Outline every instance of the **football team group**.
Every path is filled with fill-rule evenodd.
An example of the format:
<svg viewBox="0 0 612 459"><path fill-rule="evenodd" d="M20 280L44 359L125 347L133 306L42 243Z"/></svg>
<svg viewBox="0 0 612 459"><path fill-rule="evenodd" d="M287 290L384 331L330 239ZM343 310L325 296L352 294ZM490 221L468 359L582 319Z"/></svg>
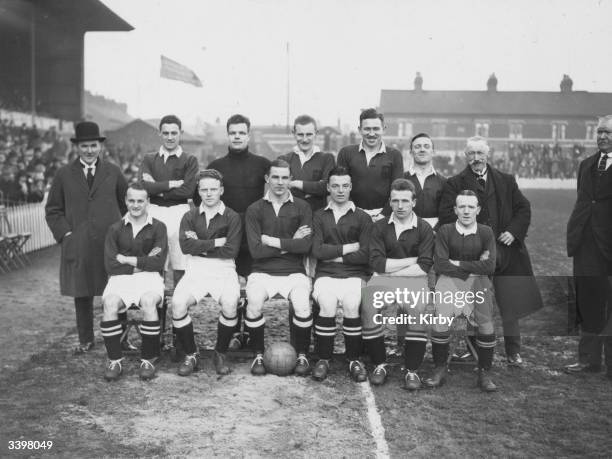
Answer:
<svg viewBox="0 0 612 459"><path fill-rule="evenodd" d="M102 159L103 139L95 122L77 123L73 142L80 157L57 172L46 203L47 223L61 247L60 293L74 298L79 342L76 352L87 353L94 345L93 297L102 296L103 314L100 327L109 359L103 375L107 381L117 380L122 372L123 351L131 345L125 338L127 307L142 309L140 379L153 379L160 354L161 327L158 308L164 299L164 271L173 270L174 286L171 303L172 328L181 357L177 374L187 377L201 365L189 309L208 296L220 304L213 364L218 375L230 373L227 351L240 337L255 352L250 373L264 376L265 301L279 296L289 301L291 341L297 353L295 374L321 381L328 376L337 328L336 309L342 307L342 329L350 377L355 381L383 385L388 376L383 324L374 317L380 312L363 293L399 285L421 291L447 293L470 292L484 299L468 308L450 303L421 301L399 311L416 319L398 329L405 365L404 388L438 387L447 380L451 320L438 320L432 325L417 319L426 314L448 319L463 314L476 329L471 343L478 366L477 386L486 393L498 390L490 374L496 342L492 307L496 303L501 314L507 365L522 367L519 320L543 305L525 244L531 217L530 203L519 190L515 179L488 164L489 146L485 137L468 137L465 148L467 168L452 178L441 177L433 167L434 143L425 132L412 137L410 144L411 166L405 170L401 152L384 143L385 117L374 109L362 110L359 119L360 144L344 146L335 157L316 146L317 122L308 115L296 117L293 128L296 144L293 150L272 161L249 151L250 120L237 114L227 119L228 153L201 171L196 158L181 149L182 121L172 114L159 121L160 150L144 157L137 182L129 186L118 167ZM578 180L578 198L568 224L568 255L574 258L578 318L581 322L580 361L565 368L571 373L600 371L604 349L609 378L612 374L612 338L602 332L610 316L612 259L612 153L612 115L601 118L597 129L598 152L581 163ZM429 339L435 366L425 377L420 372ZM316 362L309 363L309 348L314 327ZM361 358L366 354L372 364L369 372ZM241 281L247 284L241 299Z"/></svg>

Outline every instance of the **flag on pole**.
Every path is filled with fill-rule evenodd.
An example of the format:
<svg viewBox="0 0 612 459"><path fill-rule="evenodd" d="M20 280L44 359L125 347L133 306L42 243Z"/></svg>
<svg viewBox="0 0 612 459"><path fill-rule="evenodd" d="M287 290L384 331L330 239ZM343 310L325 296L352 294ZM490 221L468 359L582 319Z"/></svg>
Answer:
<svg viewBox="0 0 612 459"><path fill-rule="evenodd" d="M160 76L164 78L181 81L198 87L202 87L202 83L194 71L185 66L162 55L161 58L161 65Z"/></svg>

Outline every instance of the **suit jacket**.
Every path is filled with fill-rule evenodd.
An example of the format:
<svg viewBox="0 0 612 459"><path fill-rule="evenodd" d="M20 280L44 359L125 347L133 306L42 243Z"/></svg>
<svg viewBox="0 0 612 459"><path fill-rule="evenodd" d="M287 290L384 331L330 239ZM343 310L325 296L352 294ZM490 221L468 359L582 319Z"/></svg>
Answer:
<svg viewBox="0 0 612 459"><path fill-rule="evenodd" d="M582 244L585 226L590 225L597 246L606 259L612 261L612 187L601 187L598 195L596 195L592 174L599 160L600 153L598 152L580 162L577 178L577 199L567 225L567 252L570 257L574 256Z"/></svg>
<svg viewBox="0 0 612 459"><path fill-rule="evenodd" d="M500 172L488 165L487 179L493 185L481 205L496 204L495 237L508 230L516 239L510 246L497 242L496 268L493 281L495 286L496 299L504 320L523 317L542 307L542 301L538 287L533 276L533 271L525 242L531 216L530 204L519 189L515 179L512 175ZM440 224L453 222L457 219L453 209L457 194L466 188L477 192L478 186L477 179L468 166L459 174L448 179L443 190L439 212Z"/></svg>
<svg viewBox="0 0 612 459"><path fill-rule="evenodd" d="M101 159L98 162L91 191L89 188L79 159L57 170L52 184L45 209L47 223L56 241L62 245L60 272L60 290L62 295L80 297L101 295L107 282L107 276L104 266L104 245L106 233L109 227L120 219L126 211L125 196L127 185L126 180L118 167ZM69 230L73 233L65 237Z"/></svg>

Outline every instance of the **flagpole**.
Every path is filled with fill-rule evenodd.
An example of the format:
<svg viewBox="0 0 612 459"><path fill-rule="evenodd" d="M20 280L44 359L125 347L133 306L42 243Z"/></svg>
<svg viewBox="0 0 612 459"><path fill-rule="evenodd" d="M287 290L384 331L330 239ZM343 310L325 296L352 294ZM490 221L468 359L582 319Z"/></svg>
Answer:
<svg viewBox="0 0 612 459"><path fill-rule="evenodd" d="M30 107L32 124L34 124L36 113L36 100L37 96L36 91L36 70L37 72L36 63L36 10L37 6L33 3L32 6L30 20Z"/></svg>
<svg viewBox="0 0 612 459"><path fill-rule="evenodd" d="M290 51L289 42L286 43L287 67L287 83L286 106L286 127L288 134L290 131Z"/></svg>

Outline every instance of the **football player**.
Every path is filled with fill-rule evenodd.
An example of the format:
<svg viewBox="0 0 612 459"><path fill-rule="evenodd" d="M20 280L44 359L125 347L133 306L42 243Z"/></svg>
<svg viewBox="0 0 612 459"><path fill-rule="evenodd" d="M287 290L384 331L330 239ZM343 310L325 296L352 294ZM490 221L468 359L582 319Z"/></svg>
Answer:
<svg viewBox="0 0 612 459"><path fill-rule="evenodd" d="M495 271L496 245L494 234L489 226L477 223L476 219L480 209L476 193L471 190L463 190L457 195L454 209L458 220L454 223L449 223L441 226L436 236L434 259L434 268L440 275L436 287L436 314L445 318L463 314L476 324L478 331L475 342L478 356L478 385L483 392L495 392L497 388L490 375L496 341L492 316L492 300L490 276ZM449 336L449 326L441 324L434 324L432 332L433 353L435 368L430 378L425 381L426 387L439 387L446 380ZM467 300L469 292L471 301Z"/></svg>
<svg viewBox="0 0 612 459"><path fill-rule="evenodd" d="M109 381L117 380L122 372L122 348L120 340L123 333L122 325L118 314L133 305L142 308L144 320L139 327L142 338L140 378L144 380L152 379L155 375L155 361L160 357L160 323L156 306L163 300L164 284L161 274L168 251L166 227L163 223L153 218L148 211L149 199L146 189L139 183L128 186L125 200L128 211L124 218L112 225L107 232L104 251L106 271L110 277L102 296L103 318L100 325L108 356L109 361L104 374L105 379Z"/></svg>
<svg viewBox="0 0 612 459"><path fill-rule="evenodd" d="M372 226L371 217L350 200L351 178L346 168L338 167L331 170L328 178L327 189L330 195L330 202L326 207L315 212L313 219L313 254L317 261L314 287L312 297L320 305L320 311L315 320L316 350L320 360L316 364L312 373L313 379L321 381L327 377L336 331L336 308L341 305L343 309L343 334L351 378L357 382L364 382L367 378L365 366L359 359L362 347L360 310L362 289L370 275L368 253L368 244Z"/></svg>
<svg viewBox="0 0 612 459"><path fill-rule="evenodd" d="M145 155L139 173L139 177L151 198L150 212L156 218L164 222L167 228L169 241L169 260L168 264L172 266L175 287L184 273L185 267L185 258L179 245L179 224L183 215L189 210L188 201L192 196L196 187L195 177L198 171L198 163L195 157L184 152L180 143L181 137L183 132L181 120L174 115L165 115L159 123L159 134L162 144L157 152Z"/></svg>
<svg viewBox="0 0 612 459"><path fill-rule="evenodd" d="M377 275L393 278L398 276L411 278L404 283L414 291L429 292L427 275L433 264L434 237L432 227L412 211L415 205L415 187L409 180L401 178L392 182L389 201L392 211L391 216L375 223L370 246L370 265ZM404 362L407 371L404 380L404 387L409 390L415 390L421 388L421 382L417 372L423 360L427 341L427 325L422 323L421 316L426 306L426 297L421 295L419 301L401 308L402 315L413 317L407 328L404 341ZM363 336L367 343L382 349L375 354L381 360L385 357L383 330L383 325L373 320L373 309L364 310L363 319ZM384 362L379 360L377 369L386 378ZM373 278L372 286L380 281Z"/></svg>
<svg viewBox="0 0 612 459"><path fill-rule="evenodd" d="M218 321L217 341L213 358L216 372L221 375L228 374L231 370L227 363L226 353L237 321L237 307L240 295L240 287L236 271L235 258L239 251L242 231L240 216L221 201L224 190L222 174L212 168L198 172L197 181L201 204L184 215L181 221L179 233L179 240L182 251L187 255L186 273L176 287L172 300L172 310L173 324L180 347L185 354L184 358L178 369L178 375L187 376L199 367L199 358L194 337L193 324L188 310L208 295L220 304L221 310Z"/></svg>
<svg viewBox="0 0 612 459"><path fill-rule="evenodd" d="M248 207L246 214L246 228L248 245L253 259L253 270L247 281L246 292L248 301L245 324L249 333L251 345L256 354L250 370L253 375L262 375L266 373L263 361L265 320L262 312L264 302L278 294L291 301L294 312L293 318L295 345L298 356L295 371L298 376L306 376L310 371L310 365L306 357L312 324L312 318L310 300L310 279L306 275L302 258L310 252L312 242L311 238L312 212L307 202L293 196L289 189L291 177L289 164L283 160L276 160L271 163L269 171L265 178L269 188L264 197Z"/></svg>

